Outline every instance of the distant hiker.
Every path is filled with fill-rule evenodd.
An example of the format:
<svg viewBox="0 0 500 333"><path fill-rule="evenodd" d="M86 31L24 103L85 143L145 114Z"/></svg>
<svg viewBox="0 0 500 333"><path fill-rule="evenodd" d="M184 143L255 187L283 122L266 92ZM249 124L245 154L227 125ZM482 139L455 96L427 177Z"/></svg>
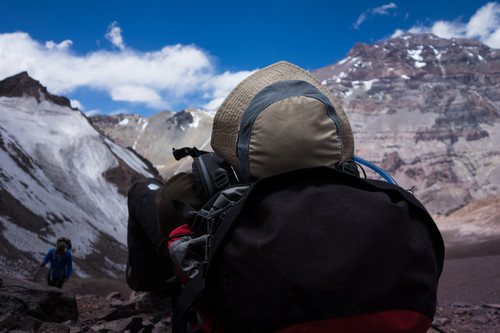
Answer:
<svg viewBox="0 0 500 333"><path fill-rule="evenodd" d="M168 298L173 300L173 333L200 330L206 332L428 332L436 309L437 287L444 261L444 244L438 228L421 203L380 168L354 155L354 136L345 112L332 93L310 73L292 64L282 61L259 70L242 81L226 98L215 115L211 139L212 153L191 148L173 149L175 159L192 156L192 173L178 173L163 184L155 179L143 179L134 183L128 192L128 261L125 279L132 290L145 292L136 305L137 309L169 311ZM387 181L362 178L357 164L376 170Z"/></svg>
<svg viewBox="0 0 500 333"><path fill-rule="evenodd" d="M46 264L50 262L50 267L47 278L47 284L50 286L54 286L58 288L62 288L63 283L68 281L71 275L72 271L72 256L70 251L67 242L62 240L58 240L55 248L50 249L40 264L41 267L45 266Z"/></svg>

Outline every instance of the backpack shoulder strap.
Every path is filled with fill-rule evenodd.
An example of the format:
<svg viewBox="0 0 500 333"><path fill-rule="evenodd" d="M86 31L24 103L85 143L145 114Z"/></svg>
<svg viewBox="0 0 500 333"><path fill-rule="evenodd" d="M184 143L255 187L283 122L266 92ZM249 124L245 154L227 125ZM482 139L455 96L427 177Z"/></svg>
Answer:
<svg viewBox="0 0 500 333"><path fill-rule="evenodd" d="M177 298L174 305L172 320L173 328L173 333L186 333L186 315L201 293L205 287L205 279L201 272L191 280L181 292Z"/></svg>
<svg viewBox="0 0 500 333"><path fill-rule="evenodd" d="M219 232L220 227L225 234L226 229L221 227L221 221L224 220L224 227L226 223L226 215L229 214L240 201L243 201L250 186L244 185L227 188L211 198L201 210L197 211L184 202L178 200L174 200L174 207L178 210L183 213L190 228L201 234L208 234L206 249L210 255L212 244L211 238L214 236L215 231ZM205 279L207 267L210 263L205 261L202 265L197 275L191 279L175 300L173 316L173 333L185 332L185 315L205 288ZM229 225L233 221L229 219Z"/></svg>

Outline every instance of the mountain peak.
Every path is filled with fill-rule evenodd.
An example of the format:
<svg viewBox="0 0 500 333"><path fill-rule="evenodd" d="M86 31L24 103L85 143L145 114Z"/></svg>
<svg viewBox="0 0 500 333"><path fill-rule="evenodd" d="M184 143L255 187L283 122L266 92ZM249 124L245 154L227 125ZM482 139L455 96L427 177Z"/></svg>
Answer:
<svg viewBox="0 0 500 333"><path fill-rule="evenodd" d="M71 107L70 101L66 97L53 95L48 92L46 88L37 81L30 77L26 71L7 78L0 82L0 96L11 97L33 96L39 102L41 101L42 97L58 105Z"/></svg>

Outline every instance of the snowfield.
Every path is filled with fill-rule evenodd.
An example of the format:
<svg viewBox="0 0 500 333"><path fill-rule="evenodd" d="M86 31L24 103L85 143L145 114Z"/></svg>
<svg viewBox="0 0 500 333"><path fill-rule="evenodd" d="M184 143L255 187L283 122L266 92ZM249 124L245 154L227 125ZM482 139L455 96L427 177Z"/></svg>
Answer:
<svg viewBox="0 0 500 333"><path fill-rule="evenodd" d="M29 253L37 261L53 246L56 238L60 236L69 237L74 245L73 257L83 259L92 252L102 233L109 235L125 247L128 215L125 197L118 192L117 186L105 180L103 173L120 165L118 157L140 174L151 177L144 162L130 151L119 146L110 140L100 135L80 112L42 100L39 104L34 97L13 98L0 96L0 188L9 193L28 210L48 222L37 233L22 227L31 221L12 221L0 211L0 231L10 245L21 251ZM85 276L86 272L80 271L80 276Z"/></svg>

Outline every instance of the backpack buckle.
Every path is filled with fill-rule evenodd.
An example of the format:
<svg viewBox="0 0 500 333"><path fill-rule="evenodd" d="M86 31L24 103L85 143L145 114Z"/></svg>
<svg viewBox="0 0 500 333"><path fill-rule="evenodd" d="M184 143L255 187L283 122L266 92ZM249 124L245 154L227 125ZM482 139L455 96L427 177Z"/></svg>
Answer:
<svg viewBox="0 0 500 333"><path fill-rule="evenodd" d="M222 168L219 168L215 171L214 176L214 181L217 189L222 189L228 186L230 182L226 171Z"/></svg>

